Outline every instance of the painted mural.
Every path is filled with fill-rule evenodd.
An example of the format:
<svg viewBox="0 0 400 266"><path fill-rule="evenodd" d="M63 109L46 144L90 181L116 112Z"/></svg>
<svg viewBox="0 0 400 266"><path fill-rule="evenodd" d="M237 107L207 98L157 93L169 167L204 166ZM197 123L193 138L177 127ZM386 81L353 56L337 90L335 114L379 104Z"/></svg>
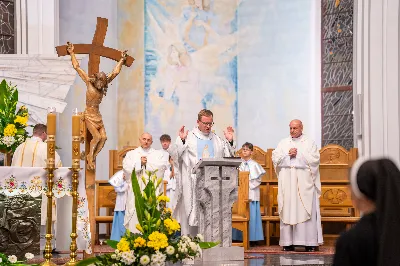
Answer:
<svg viewBox="0 0 400 266"><path fill-rule="evenodd" d="M237 38L237 13L238 1L227 0L145 0L145 130L150 132L156 137L166 132L174 138L180 126L185 125L188 130L195 126L197 114L203 108L211 109L214 113L215 130L219 133L229 125L237 127L237 55L238 51Z"/></svg>

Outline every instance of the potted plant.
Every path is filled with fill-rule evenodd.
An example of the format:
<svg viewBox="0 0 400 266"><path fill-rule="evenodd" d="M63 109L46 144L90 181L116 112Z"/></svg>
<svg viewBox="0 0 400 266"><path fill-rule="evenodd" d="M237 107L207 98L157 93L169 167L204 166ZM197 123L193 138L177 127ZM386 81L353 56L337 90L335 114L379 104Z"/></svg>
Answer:
<svg viewBox="0 0 400 266"><path fill-rule="evenodd" d="M18 146L25 141L28 135L26 129L29 116L27 108L24 105L17 109L18 97L18 92L17 88L10 83L8 83L3 79L0 85L0 152L6 154L13 153Z"/></svg>
<svg viewBox="0 0 400 266"><path fill-rule="evenodd" d="M131 177L133 193L135 197L135 205L139 223L136 227L140 233L134 233L127 231L119 242L115 241L107 240L106 243L116 251L111 254L105 254L80 261L77 265L81 266L90 265L102 266L109 265L156 265L160 266L180 262L191 264L196 257L200 257L202 253L202 249L211 248L219 243L207 242L203 242L203 236L199 235L194 237L176 235L180 228L180 224L172 217L170 208L165 208L169 198L161 194L157 195L156 191L162 183L162 178L157 179L155 172L147 172L148 178L142 177L142 180L145 185L145 189L141 192L139 184L134 170Z"/></svg>

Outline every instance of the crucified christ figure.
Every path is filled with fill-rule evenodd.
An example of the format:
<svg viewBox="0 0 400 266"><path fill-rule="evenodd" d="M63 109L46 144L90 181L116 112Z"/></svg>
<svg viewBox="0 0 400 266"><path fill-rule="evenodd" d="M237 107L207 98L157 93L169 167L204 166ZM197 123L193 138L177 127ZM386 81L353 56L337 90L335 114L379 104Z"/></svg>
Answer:
<svg viewBox="0 0 400 266"><path fill-rule="evenodd" d="M106 75L104 72L95 73L93 77L89 77L85 71L81 69L74 52L74 48L73 44L68 42L67 45L67 50L71 57L72 65L87 86L86 97L86 107L84 113L85 125L93 137L90 143L90 149L87 156L88 169L94 170L96 157L103 147L107 139L106 133L101 114L99 110L99 106L107 92L108 84L119 74L124 63L127 57L127 51L121 52L121 58L112 72Z"/></svg>

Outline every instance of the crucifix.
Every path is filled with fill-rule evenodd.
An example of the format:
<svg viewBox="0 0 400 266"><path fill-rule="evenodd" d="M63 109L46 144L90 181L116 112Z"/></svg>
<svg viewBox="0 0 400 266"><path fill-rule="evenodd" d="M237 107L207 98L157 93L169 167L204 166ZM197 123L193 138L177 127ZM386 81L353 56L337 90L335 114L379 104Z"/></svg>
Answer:
<svg viewBox="0 0 400 266"><path fill-rule="evenodd" d="M134 61L133 57L127 55L126 51L122 52L115 49L103 46L108 26L108 19L98 17L94 36L91 44L78 44L74 45L70 43L66 45L56 47L58 56L70 55L72 62L74 68L87 86L86 97L86 107L83 116L85 127L83 137L85 141L86 162L85 165L86 191L88 200L89 216L91 231L91 240L94 241L94 235L95 229L94 210L95 164L96 156L102 149L107 138L99 106L107 91L108 85L120 72L123 65L130 67ZM105 57L118 62L116 66L112 72L108 74L99 71L100 57ZM88 73L81 69L77 60L74 54L89 54Z"/></svg>

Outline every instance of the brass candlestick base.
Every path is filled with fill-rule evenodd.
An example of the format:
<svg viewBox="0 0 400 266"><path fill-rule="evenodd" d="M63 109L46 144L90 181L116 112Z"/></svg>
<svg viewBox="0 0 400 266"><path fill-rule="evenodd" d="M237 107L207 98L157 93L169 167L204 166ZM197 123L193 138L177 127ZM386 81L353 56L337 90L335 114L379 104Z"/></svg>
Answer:
<svg viewBox="0 0 400 266"><path fill-rule="evenodd" d="M52 265L57 265L51 261L52 255L52 248L51 241L53 237L52 233L51 235L52 229L52 206L53 202L52 200L53 196L52 187L53 189L54 170L56 170L57 169L53 166L51 165L45 169L48 171L47 188L47 192L46 194L48 199L47 206L47 213L46 230L46 234L45 255L44 253L45 262L44 262L39 265L47 265L45 266Z"/></svg>
<svg viewBox="0 0 400 266"><path fill-rule="evenodd" d="M69 169L73 171L72 176L72 190L71 194L73 198L72 215L72 231L70 235L71 239L70 250L70 260L64 265L69 266L73 266L77 264L77 252L76 254L77 248L76 240L77 238L77 228L78 196L78 190L77 192L79 181L79 170L80 172L79 163L79 159L77 160L78 164L73 162L73 167Z"/></svg>

